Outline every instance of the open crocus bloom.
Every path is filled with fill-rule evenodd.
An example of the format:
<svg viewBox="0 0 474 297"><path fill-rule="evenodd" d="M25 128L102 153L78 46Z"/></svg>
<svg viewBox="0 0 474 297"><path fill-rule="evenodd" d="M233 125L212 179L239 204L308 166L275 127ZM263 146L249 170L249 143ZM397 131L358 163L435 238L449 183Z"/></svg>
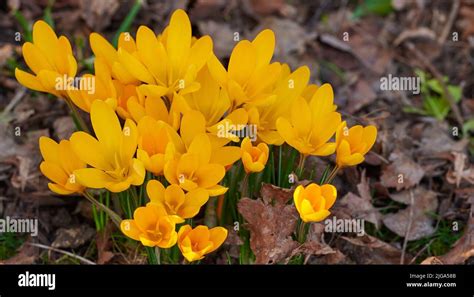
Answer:
<svg viewBox="0 0 474 297"><path fill-rule="evenodd" d="M91 119L93 128L96 135L97 139L84 132L75 132L70 139L74 151L80 159L93 168L78 169L73 172L80 183L89 188L105 188L113 192L121 192L127 189L132 185L142 185L145 175L145 169L142 162L133 157L137 148L137 144L138 134L136 125L130 120L126 120L123 131L117 116L113 110L108 104L101 100L97 100L92 104L91 111Z"/></svg>
<svg viewBox="0 0 474 297"><path fill-rule="evenodd" d="M122 48L118 48L118 58L120 62L129 73L135 78L145 83L165 87L167 90L166 94L171 100L175 92L183 94L189 93L199 89L199 83L195 82L196 75L199 71L207 62L212 54L212 39L208 36L202 37L193 42L192 37L192 30L189 18L183 10L179 9L172 14L169 25L165 30L162 35L157 37L153 31L145 26L140 26L137 32L136 41L136 52L132 53Z"/></svg>
<svg viewBox="0 0 474 297"><path fill-rule="evenodd" d="M175 230L175 222L172 217L168 216L165 210L157 205L148 203L145 207L138 207L135 211L132 219L123 220L120 225L121 231L127 236L135 240L140 241L144 246L152 247L169 248L176 244L177 238L177 234Z"/></svg>
<svg viewBox="0 0 474 297"><path fill-rule="evenodd" d="M267 144L263 143L258 144L257 146L253 146L250 139L247 137L243 139L241 145L242 153L242 162L244 166L246 173L255 172L260 172L264 169L268 159L269 153L269 149Z"/></svg>
<svg viewBox="0 0 474 297"><path fill-rule="evenodd" d="M337 144L328 142L336 131L341 121L341 115L333 110L333 93L332 88L329 84L325 84L317 89L309 103L301 97L296 100L292 106L290 118L280 117L277 121L277 129L283 139L291 146L298 150L301 154L306 155L326 156L334 153Z"/></svg>
<svg viewBox="0 0 474 297"><path fill-rule="evenodd" d="M337 196L337 192L335 187L329 184L325 184L321 186L315 184L311 184L306 187L299 185L294 192L294 203L300 215L301 219L305 222L318 222L323 220L330 214L329 210L335 202Z"/></svg>
<svg viewBox="0 0 474 297"><path fill-rule="evenodd" d="M281 70L281 66L279 62L270 63L275 47L275 37L273 31L267 29L259 33L253 41L243 40L238 43L233 50L230 59L227 72L215 55L210 58L208 64L213 77L218 81L220 85L226 89L232 102L233 109L240 107L242 104L257 105L266 105L271 103L276 97L267 89L272 86L278 78Z"/></svg>
<svg viewBox="0 0 474 297"><path fill-rule="evenodd" d="M352 166L362 163L365 155L372 147L375 142L377 134L377 130L375 126L369 126L363 127L360 125L353 126L349 130L345 121L341 123L336 134L336 143L337 147L336 156L336 163L339 167Z"/></svg>
<svg viewBox="0 0 474 297"><path fill-rule="evenodd" d="M42 92L47 92L59 97L65 97L67 90L70 85L69 78L73 79L77 71L77 64L72 52L72 49L69 41L66 37L62 36L58 38L56 34L46 22L42 21L37 21L33 27L33 43L27 41L22 48L23 56L27 65L32 71L34 75L21 70L17 68L15 70L15 76L20 83L28 88Z"/></svg>
<svg viewBox="0 0 474 297"><path fill-rule="evenodd" d="M156 204L164 208L168 215L178 216L177 223L182 223L186 219L191 218L198 214L200 208L209 200L209 196L206 190L199 188L191 191L185 194L183 190L177 185L171 185L166 188L157 180L150 180L147 184L147 193L151 203Z"/></svg>
<svg viewBox="0 0 474 297"><path fill-rule="evenodd" d="M162 175L164 166L166 161L173 158L174 154L180 153L184 153L184 144L176 131L166 123L162 121L157 121L149 116L145 116L138 122L138 143L137 158L143 162L145 169L151 172L155 175Z"/></svg>
<svg viewBox="0 0 474 297"><path fill-rule="evenodd" d="M49 189L57 194L66 195L74 193L79 193L84 190L84 186L77 182L73 172L78 169L87 167L85 162L81 161L73 151L70 142L66 140L61 140L59 144L47 137L42 136L39 141L40 145L40 150L44 160L40 165L41 172L49 179L54 182L48 184Z"/></svg>
<svg viewBox="0 0 474 297"><path fill-rule="evenodd" d="M193 229L189 224L181 227L178 233L178 246L186 260L190 262L203 259L205 255L214 251L225 241L228 232L224 227L217 227L210 229L206 226L200 225Z"/></svg>
<svg viewBox="0 0 474 297"><path fill-rule="evenodd" d="M188 148L187 152L166 163L164 169L164 174L167 180L171 184L176 184L186 191L191 191L200 188L207 190L210 196L216 196L224 194L228 189L218 184L223 178L225 174L225 169L223 165L215 163L210 163L211 153L211 144L208 136L204 133L195 137Z"/></svg>
<svg viewBox="0 0 474 297"><path fill-rule="evenodd" d="M279 80L276 83L273 92L276 95L275 100L270 106L256 106L252 107L248 110L249 118L249 124L257 126L258 139L268 144L281 145L283 144L284 140L277 131L276 127L276 123L279 117L289 118L292 104L302 93L303 90L307 84L310 76L309 67L303 66L292 72L287 64L283 64Z"/></svg>

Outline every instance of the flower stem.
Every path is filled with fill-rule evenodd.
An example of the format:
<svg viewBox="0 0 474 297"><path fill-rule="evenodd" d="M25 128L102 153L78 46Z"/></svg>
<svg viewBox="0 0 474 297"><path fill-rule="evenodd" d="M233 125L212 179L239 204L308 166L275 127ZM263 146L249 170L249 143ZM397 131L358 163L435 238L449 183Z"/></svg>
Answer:
<svg viewBox="0 0 474 297"><path fill-rule="evenodd" d="M243 180L242 179L241 188L241 196L244 197L249 197L248 188L249 179L249 175L250 174L246 173Z"/></svg>
<svg viewBox="0 0 474 297"><path fill-rule="evenodd" d="M333 179L334 179L338 172L340 168L337 164L323 183L326 184L327 184L331 183Z"/></svg>
<svg viewBox="0 0 474 297"><path fill-rule="evenodd" d="M304 164L306 159L306 155L304 154L300 154L300 158L298 166L296 172L297 175L301 180L303 172L304 168Z"/></svg>
<svg viewBox="0 0 474 297"><path fill-rule="evenodd" d="M300 243L304 243L306 239L306 233L307 235L309 225L300 219L298 228L297 233L297 241Z"/></svg>
<svg viewBox="0 0 474 297"><path fill-rule="evenodd" d="M89 192L85 191L81 194L83 194L83 196L95 206L103 211L108 214L111 219L118 228L120 228L120 223L122 220L119 215L109 208L95 199Z"/></svg>
<svg viewBox="0 0 474 297"><path fill-rule="evenodd" d="M87 125L84 120L80 115L74 104L73 104L69 98L64 98L64 99L70 110L72 115L73 119L78 127L76 127L80 130L85 132L89 134L91 133Z"/></svg>

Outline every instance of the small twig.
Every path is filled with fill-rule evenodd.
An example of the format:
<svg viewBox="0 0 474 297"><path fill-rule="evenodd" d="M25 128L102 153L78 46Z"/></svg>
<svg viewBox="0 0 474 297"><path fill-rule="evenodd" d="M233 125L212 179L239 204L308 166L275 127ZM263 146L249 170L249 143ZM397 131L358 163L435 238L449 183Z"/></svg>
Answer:
<svg viewBox="0 0 474 297"><path fill-rule="evenodd" d="M14 96L9 103L5 108L2 113L5 115L9 113L19 102L23 97L25 94L27 90L25 87L21 87L15 94Z"/></svg>
<svg viewBox="0 0 474 297"><path fill-rule="evenodd" d="M63 254L64 254L77 259L85 263L85 264L96 265L96 263L89 260L85 258L69 252L52 247L46 245L34 243L26 243L32 246L49 250Z"/></svg>
<svg viewBox="0 0 474 297"><path fill-rule="evenodd" d="M417 252L417 253L408 264L410 265L414 263L419 256L432 244L435 239L434 238L432 239L421 249Z"/></svg>
<svg viewBox="0 0 474 297"><path fill-rule="evenodd" d="M413 43L407 41L406 46L432 74L439 82L443 90L445 96L448 101L453 112L457 122L462 127L464 123L463 117L462 116L460 110L451 94L448 89L442 75L432 63L426 59L426 58L416 47Z"/></svg>
<svg viewBox="0 0 474 297"><path fill-rule="evenodd" d="M460 6L460 2L459 0L455 0L453 3L449 16L448 20L445 25L443 30L438 39L438 43L441 45L445 42L448 36L453 25L455 19L458 13L459 8Z"/></svg>
<svg viewBox="0 0 474 297"><path fill-rule="evenodd" d="M402 252L400 260L400 264L403 265L404 263L406 250L407 246L408 238L410 234L410 230L412 225L413 217L413 213L414 197L413 192L414 191L410 190L410 201L411 203L409 220L405 235L404 241L403 244Z"/></svg>

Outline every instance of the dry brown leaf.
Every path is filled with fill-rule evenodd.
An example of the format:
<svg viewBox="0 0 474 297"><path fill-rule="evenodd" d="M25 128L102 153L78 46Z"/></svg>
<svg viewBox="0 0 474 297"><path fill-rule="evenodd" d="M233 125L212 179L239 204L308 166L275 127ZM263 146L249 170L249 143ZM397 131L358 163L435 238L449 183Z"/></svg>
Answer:
<svg viewBox="0 0 474 297"><path fill-rule="evenodd" d="M364 170L361 176L361 180L357 187L358 188L359 196L350 192L345 195L340 201L339 206L341 206L344 212L348 213L350 217L358 219L363 219L374 224L378 229L380 226L381 215L379 212L372 204L372 198L370 193L370 189Z"/></svg>
<svg viewBox="0 0 474 297"><path fill-rule="evenodd" d="M13 55L13 45L12 45L8 43L1 46L0 47L0 68L2 68L10 57Z"/></svg>
<svg viewBox="0 0 474 297"><path fill-rule="evenodd" d="M246 221L245 227L250 231L250 246L256 257L255 264L272 264L277 263L284 259L295 249L298 244L292 239L291 235L295 229L298 216L294 205L285 205L277 204L273 205L265 203L261 198L256 200L244 198L239 201L238 206L239 211Z"/></svg>
<svg viewBox="0 0 474 297"><path fill-rule="evenodd" d="M96 244L98 252L98 257L97 264L104 264L108 263L114 256L114 252L113 254L110 250L110 234L111 236L110 228L110 224L105 230L96 234Z"/></svg>
<svg viewBox="0 0 474 297"><path fill-rule="evenodd" d="M418 184L421 180L425 172L423 168L417 163L407 156L407 154L398 150L391 153L389 158L392 163L383 170L381 178L381 182L385 187L389 187L396 188L398 191L402 189L408 189Z"/></svg>
<svg viewBox="0 0 474 297"><path fill-rule="evenodd" d="M317 260L322 263L323 262L338 262L344 259L339 251L335 250L325 243L324 238L324 227L323 223L312 223L309 230L306 238L306 242L294 249L286 261L287 264L291 259L293 257L299 254L303 254L305 257L304 265L309 262L311 256L317 256L321 259ZM328 258L328 256L332 256Z"/></svg>
<svg viewBox="0 0 474 297"><path fill-rule="evenodd" d="M273 30L276 37L277 35L275 50L274 59L284 62L288 62L288 56L295 54L300 55L306 51L306 43L316 38L317 33L313 32L309 32L297 23L288 19L283 19L272 17L268 17L253 32L253 36L256 36L258 32L266 28Z"/></svg>
<svg viewBox="0 0 474 297"><path fill-rule="evenodd" d="M383 222L388 229L400 236L406 238L410 241L419 239L430 235L434 233L435 229L433 226L434 222L429 214L435 212L438 206L438 201L435 193L420 186L413 190L407 190L390 196L395 201L409 205L408 207L395 213L386 214L383 218ZM406 232L409 227L409 233Z"/></svg>
<svg viewBox="0 0 474 297"><path fill-rule="evenodd" d="M205 21L199 21L197 24L200 32L204 35L208 35L212 36L213 40L213 48L215 53L218 58L228 57L231 53L236 43L234 40L234 32L238 30L232 30L228 23L219 22L219 23L212 20Z"/></svg>
<svg viewBox="0 0 474 297"><path fill-rule="evenodd" d="M285 205L287 204L289 200L293 198L293 195L294 189L290 189L280 188L271 184L265 183L263 183L260 192L261 193L261 197L265 203L270 204L271 204L273 200L274 202L280 205Z"/></svg>
<svg viewBox="0 0 474 297"><path fill-rule="evenodd" d="M463 152L469 140L465 139L459 141L455 141L449 134L449 129L445 123L440 123L436 122L422 127L422 134L421 141L418 154L423 157L431 157L447 152Z"/></svg>
<svg viewBox="0 0 474 297"><path fill-rule="evenodd" d="M112 18L120 5L119 0L103 0L99 1L89 0L81 0L80 3L81 15L84 20L89 27L97 31L102 30L110 24Z"/></svg>
<svg viewBox="0 0 474 297"><path fill-rule="evenodd" d="M369 235L365 235L361 237L348 237L342 236L342 240L337 243L341 246L340 250L347 256L354 260L358 264L400 264L401 250L375 237ZM406 259L411 259L411 256L406 256Z"/></svg>
<svg viewBox="0 0 474 297"><path fill-rule="evenodd" d="M252 8L254 12L260 15L269 15L274 13L278 13L282 10L283 10L286 4L285 5L285 0L274 0L270 1L264 0L250 0L250 3Z"/></svg>
<svg viewBox="0 0 474 297"><path fill-rule="evenodd" d="M434 33L431 29L424 27L418 27L420 28L410 29L404 30L395 40L393 44L397 46L407 39L418 38L422 38L431 40L435 40L436 36L435 31Z"/></svg>
<svg viewBox="0 0 474 297"><path fill-rule="evenodd" d="M365 106L373 102L377 98L376 94L373 89L365 79L359 78L355 84L352 88L351 95L349 98L349 103L347 106L347 111L352 114L356 112Z"/></svg>
<svg viewBox="0 0 474 297"><path fill-rule="evenodd" d="M53 123L53 127L55 131L56 136L60 139L69 139L72 134L76 129L75 128L74 122L70 116L63 116L65 117L60 117L56 119Z"/></svg>
<svg viewBox="0 0 474 297"><path fill-rule="evenodd" d="M465 180L471 184L474 184L474 166L472 165L468 168L464 170L467 157L466 154L457 152L451 152L454 157L454 171L449 171L446 176L447 181L452 184L455 184L458 189L462 180Z"/></svg>
<svg viewBox="0 0 474 297"><path fill-rule="evenodd" d="M81 226L69 228L61 228L56 231L56 238L53 242L51 246L55 248L76 248L84 244L94 237L96 231L92 228L86 225L81 225Z"/></svg>

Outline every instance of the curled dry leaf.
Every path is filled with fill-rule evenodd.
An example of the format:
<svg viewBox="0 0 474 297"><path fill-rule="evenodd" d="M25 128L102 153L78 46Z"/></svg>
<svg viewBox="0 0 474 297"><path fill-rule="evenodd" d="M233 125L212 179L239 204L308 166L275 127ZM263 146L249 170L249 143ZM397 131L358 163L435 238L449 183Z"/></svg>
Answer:
<svg viewBox="0 0 474 297"><path fill-rule="evenodd" d="M381 183L386 187L396 188L398 192L403 189L408 189L418 184L421 180L424 175L425 171L419 164L415 162L405 153L401 151L397 150L392 153L389 158L392 163L383 170L381 178Z"/></svg>
<svg viewBox="0 0 474 297"><path fill-rule="evenodd" d="M361 237L349 237L341 236L342 240L338 240L338 245L344 254L352 259L358 264L400 264L401 250L390 244L370 235L365 235ZM411 256L406 256L406 259L411 259Z"/></svg>
<svg viewBox="0 0 474 297"><path fill-rule="evenodd" d="M291 198L292 200L294 189L287 189L278 187L271 184L263 183L260 191L262 199L265 203L270 204L274 201L280 205L286 205Z"/></svg>
<svg viewBox="0 0 474 297"><path fill-rule="evenodd" d="M435 193L420 186L413 190L407 190L390 196L395 201L409 205L408 207L395 213L386 214L383 218L383 222L388 229L402 237L406 237L410 241L419 239L433 234L435 231L433 219L430 217L430 213L435 212L438 206L438 201Z"/></svg>
<svg viewBox="0 0 474 297"><path fill-rule="evenodd" d="M431 123L421 128L422 133L420 142L420 146L417 153L422 157L431 157L439 155L443 153L456 151L457 152L463 152L467 145L469 139L464 139L459 141L455 141L449 134L449 127L444 123L437 123Z"/></svg>
<svg viewBox="0 0 474 297"><path fill-rule="evenodd" d="M357 185L359 196L350 192L345 195L340 201L339 205L342 209L341 210L349 214L351 218L363 219L375 225L377 229L380 227L381 214L379 212L372 204L372 198L370 193L370 189L364 170L361 176L361 182Z"/></svg>
<svg viewBox="0 0 474 297"><path fill-rule="evenodd" d="M254 200L248 198L244 198L239 201L238 206L239 211L246 221L245 227L250 231L250 246L256 257L255 264L268 264L277 263L284 259L295 249L298 244L293 240L291 236L295 229L298 216L296 210L293 205L286 205L279 203L271 204L261 199Z"/></svg>
<svg viewBox="0 0 474 297"><path fill-rule="evenodd" d="M56 238L53 242L51 246L55 248L76 248L84 244L93 238L96 233L94 229L86 225L81 225L81 226L70 228L61 228L56 231Z"/></svg>
<svg viewBox="0 0 474 297"><path fill-rule="evenodd" d="M110 24L112 18L120 5L119 0L105 0L99 1L85 0L81 0L80 3L81 11L81 15L84 20L89 27L97 31L99 31L106 27Z"/></svg>
<svg viewBox="0 0 474 297"><path fill-rule="evenodd" d="M469 168L465 169L465 162L467 157L466 154L457 152L451 152L454 157L454 171L448 171L446 178L449 183L454 184L459 188L462 180L469 182L470 184L474 184L474 166L471 164Z"/></svg>
<svg viewBox="0 0 474 297"><path fill-rule="evenodd" d="M312 255L313 256L317 256L318 259L311 259L311 262L317 261L315 262L322 264L335 264L340 263L346 258L341 252L330 247L324 240L324 227L323 223L312 223L306 238L306 242L294 249L286 261L287 264L292 257L299 254L303 254L305 258L304 264L308 263Z"/></svg>

